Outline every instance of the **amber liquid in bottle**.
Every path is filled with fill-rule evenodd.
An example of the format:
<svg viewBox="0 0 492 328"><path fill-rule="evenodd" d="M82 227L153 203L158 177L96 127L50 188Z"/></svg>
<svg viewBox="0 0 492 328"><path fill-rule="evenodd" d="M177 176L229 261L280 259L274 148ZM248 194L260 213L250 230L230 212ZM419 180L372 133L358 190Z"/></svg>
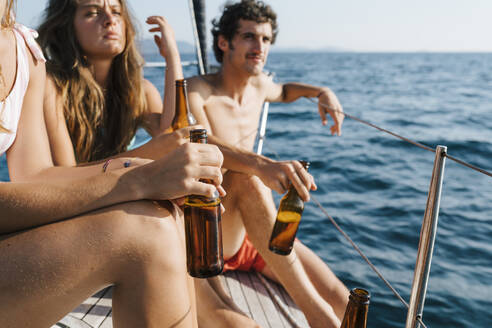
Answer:
<svg viewBox="0 0 492 328"><path fill-rule="evenodd" d="M367 324L367 319L368 309L370 301L370 294L367 290L360 288L355 288L350 291L349 302L347 305L343 320L342 321L341 328L366 328Z"/></svg>
<svg viewBox="0 0 492 328"><path fill-rule="evenodd" d="M186 198L184 209L186 246L187 258L187 269L189 274L194 277L203 278L214 276L221 273L224 265L222 243L221 212L220 205L221 201L219 197L211 198L195 195L191 195ZM207 135L205 129L197 129L190 131L190 136L191 142L207 143ZM203 182L211 183L211 181L201 180Z"/></svg>
<svg viewBox="0 0 492 328"><path fill-rule="evenodd" d="M175 82L176 95L175 100L175 114L172 122L170 127L165 132L170 132L189 126L196 124L196 120L189 109L189 105L187 95L187 85L186 80L180 79Z"/></svg>
<svg viewBox="0 0 492 328"><path fill-rule="evenodd" d="M281 199L276 219L269 244L269 248L271 251L281 255L287 255L291 253L298 228L304 207L304 201L301 199L293 185L291 185L287 193ZM309 168L309 163L305 161L300 161L306 170Z"/></svg>

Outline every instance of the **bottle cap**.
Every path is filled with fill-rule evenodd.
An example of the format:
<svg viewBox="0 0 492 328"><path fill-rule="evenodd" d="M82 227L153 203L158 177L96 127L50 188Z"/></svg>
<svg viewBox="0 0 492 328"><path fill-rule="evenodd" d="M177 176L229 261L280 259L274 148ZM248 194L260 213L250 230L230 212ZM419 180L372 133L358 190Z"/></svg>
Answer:
<svg viewBox="0 0 492 328"><path fill-rule="evenodd" d="M198 140L203 139L207 139L207 130L205 129L192 129L194 130L190 130L190 140L191 142L195 142Z"/></svg>
<svg viewBox="0 0 492 328"><path fill-rule="evenodd" d="M177 86L180 85L186 85L187 83L185 79L179 79L175 81L175 83Z"/></svg>

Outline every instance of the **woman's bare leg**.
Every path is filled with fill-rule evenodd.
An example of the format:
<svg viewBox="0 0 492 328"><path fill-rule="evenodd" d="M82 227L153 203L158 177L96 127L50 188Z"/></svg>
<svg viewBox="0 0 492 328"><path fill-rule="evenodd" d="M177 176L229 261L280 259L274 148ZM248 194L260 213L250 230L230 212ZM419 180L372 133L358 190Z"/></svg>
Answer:
<svg viewBox="0 0 492 328"><path fill-rule="evenodd" d="M0 237L0 327L49 327L91 295L102 288L111 284L115 285L113 296L113 321L117 327L167 327L177 324L176 327L195 327L190 311L191 306L187 292L187 282L184 252L175 221L168 211L148 202L132 202L109 208L78 217L7 236Z"/></svg>

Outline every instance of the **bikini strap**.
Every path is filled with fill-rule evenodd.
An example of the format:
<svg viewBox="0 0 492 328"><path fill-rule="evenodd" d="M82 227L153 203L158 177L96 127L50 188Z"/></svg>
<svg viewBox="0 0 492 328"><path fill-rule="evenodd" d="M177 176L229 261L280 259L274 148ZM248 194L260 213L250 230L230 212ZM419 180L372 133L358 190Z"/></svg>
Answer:
<svg viewBox="0 0 492 328"><path fill-rule="evenodd" d="M38 36L38 32L33 29L31 29L21 24L17 23L14 25L14 29L21 34L30 50L32 54L36 60L41 62L45 64L46 60L40 47L36 41L35 40Z"/></svg>

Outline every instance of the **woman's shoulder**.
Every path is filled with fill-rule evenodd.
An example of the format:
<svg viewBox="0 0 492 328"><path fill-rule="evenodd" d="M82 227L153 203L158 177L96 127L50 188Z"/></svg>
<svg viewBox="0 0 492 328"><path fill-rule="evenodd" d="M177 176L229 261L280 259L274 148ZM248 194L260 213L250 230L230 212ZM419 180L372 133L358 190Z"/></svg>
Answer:
<svg viewBox="0 0 492 328"><path fill-rule="evenodd" d="M153 98L158 96L160 100L160 94L159 92L153 83L148 80L144 78L142 80L142 88L146 97L148 101L150 96L152 98Z"/></svg>
<svg viewBox="0 0 492 328"><path fill-rule="evenodd" d="M35 40L38 36L38 32L21 24L17 23L14 26L14 30L22 37L26 45L26 46L34 60L37 62L45 63L46 61L40 46Z"/></svg>
<svg viewBox="0 0 492 328"><path fill-rule="evenodd" d="M158 90L157 89L152 82L151 83L148 79L142 78L142 85L145 92L154 90Z"/></svg>

